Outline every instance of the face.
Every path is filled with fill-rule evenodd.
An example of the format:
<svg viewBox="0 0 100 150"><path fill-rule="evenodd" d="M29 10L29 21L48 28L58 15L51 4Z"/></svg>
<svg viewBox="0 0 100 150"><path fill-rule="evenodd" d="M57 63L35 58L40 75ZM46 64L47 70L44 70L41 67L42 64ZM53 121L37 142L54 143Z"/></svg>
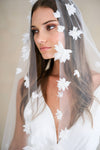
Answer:
<svg viewBox="0 0 100 150"><path fill-rule="evenodd" d="M49 59L54 58L54 55L56 51L54 47L58 44L58 41L61 41L64 46L64 33L59 32L57 31L59 23L57 20L58 19L54 17L53 13L54 13L52 9L50 8L46 8L40 7L34 11L32 18L32 31L34 35L34 40L37 47L41 54L44 59Z"/></svg>

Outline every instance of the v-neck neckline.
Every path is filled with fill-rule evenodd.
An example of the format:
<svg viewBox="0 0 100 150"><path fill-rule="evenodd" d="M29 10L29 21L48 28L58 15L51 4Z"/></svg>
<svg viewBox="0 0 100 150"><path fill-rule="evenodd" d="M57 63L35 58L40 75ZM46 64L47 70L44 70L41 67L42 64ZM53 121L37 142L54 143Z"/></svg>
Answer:
<svg viewBox="0 0 100 150"><path fill-rule="evenodd" d="M41 95L40 93L42 99L44 102L46 106L46 108L47 108L52 119L54 130L56 138L56 144L60 143L59 142L59 139L57 137L56 127L54 117L52 112L50 108L46 102L45 102L41 89L40 91Z"/></svg>
<svg viewBox="0 0 100 150"><path fill-rule="evenodd" d="M54 118L51 110L47 103L46 102L46 106L48 110L50 113L49 113L51 116L53 123L54 130L55 132L56 140L56 144L60 143L59 142L59 139L57 137L56 127Z"/></svg>
<svg viewBox="0 0 100 150"><path fill-rule="evenodd" d="M61 139L59 140L59 138L57 138L56 125L55 125L55 120L54 120L54 117L52 112L49 106L48 105L45 101L41 90L41 88L40 89L41 94L40 94L46 106L50 113L49 114L50 114L53 122L53 126L54 126L55 136L56 136L56 144L59 144L61 140ZM95 94L98 90L100 88L100 85L94 90L93 95L95 95ZM69 131L71 128L70 129L67 129ZM78 121L79 119L77 120ZM74 125L73 126L74 126ZM59 134L58 135L59 135ZM59 136L58 136L59 137Z"/></svg>

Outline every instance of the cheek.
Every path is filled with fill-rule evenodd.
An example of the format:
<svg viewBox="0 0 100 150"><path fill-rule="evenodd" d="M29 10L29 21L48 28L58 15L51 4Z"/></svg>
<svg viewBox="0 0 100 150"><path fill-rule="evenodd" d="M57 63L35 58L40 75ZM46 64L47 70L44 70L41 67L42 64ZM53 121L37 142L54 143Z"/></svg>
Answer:
<svg viewBox="0 0 100 150"><path fill-rule="evenodd" d="M36 36L34 36L34 41L37 47L38 47L38 44Z"/></svg>
<svg viewBox="0 0 100 150"><path fill-rule="evenodd" d="M63 45L64 49L65 47L65 39L64 32L60 32L62 33L59 33L59 40Z"/></svg>
<svg viewBox="0 0 100 150"><path fill-rule="evenodd" d="M64 48L65 46L65 40L64 33L58 32L53 36L52 35L52 39L53 43L58 44L59 40L63 45Z"/></svg>
<svg viewBox="0 0 100 150"><path fill-rule="evenodd" d="M59 39L60 41L60 36L58 32L56 32L49 37L49 41L51 41L53 45L59 44L58 43Z"/></svg>
<svg viewBox="0 0 100 150"><path fill-rule="evenodd" d="M64 40L65 42L65 37L63 32L61 33L59 33L59 40L65 43Z"/></svg>

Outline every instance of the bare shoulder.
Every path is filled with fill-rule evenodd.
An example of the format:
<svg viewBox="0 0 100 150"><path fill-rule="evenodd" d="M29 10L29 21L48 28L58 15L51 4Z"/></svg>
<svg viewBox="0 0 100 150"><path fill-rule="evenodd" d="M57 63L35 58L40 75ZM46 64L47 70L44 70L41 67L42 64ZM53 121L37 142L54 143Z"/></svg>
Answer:
<svg viewBox="0 0 100 150"><path fill-rule="evenodd" d="M99 86L100 86L100 73L93 72L92 75L93 82L94 90Z"/></svg>
<svg viewBox="0 0 100 150"><path fill-rule="evenodd" d="M24 83L24 78L22 78L18 81L17 90L17 103L19 100L20 102L22 98L21 91L22 84Z"/></svg>
<svg viewBox="0 0 100 150"><path fill-rule="evenodd" d="M21 150L23 146L24 147L26 144L26 133L24 132L23 131L24 120L22 120L22 116L20 114L20 105L22 100L21 91L22 84L24 83L24 78L21 78L18 82L17 88L16 103L16 121L14 135L12 141L10 145L9 150L19 150L20 149Z"/></svg>
<svg viewBox="0 0 100 150"><path fill-rule="evenodd" d="M18 85L17 88L20 89L24 81L24 78L22 78L18 81Z"/></svg>

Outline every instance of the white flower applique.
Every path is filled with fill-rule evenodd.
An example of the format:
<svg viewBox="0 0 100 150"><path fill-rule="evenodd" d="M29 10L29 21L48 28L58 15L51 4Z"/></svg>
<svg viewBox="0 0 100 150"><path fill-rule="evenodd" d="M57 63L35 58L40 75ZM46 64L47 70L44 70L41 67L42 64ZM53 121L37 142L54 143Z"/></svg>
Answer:
<svg viewBox="0 0 100 150"><path fill-rule="evenodd" d="M58 91L58 95L56 95L60 98L64 97L63 96L63 92L62 91Z"/></svg>
<svg viewBox="0 0 100 150"><path fill-rule="evenodd" d="M20 68L16 68L16 75L20 74L22 71L22 69Z"/></svg>
<svg viewBox="0 0 100 150"><path fill-rule="evenodd" d="M57 111L56 116L58 120L61 120L63 115L63 114L58 108Z"/></svg>
<svg viewBox="0 0 100 150"><path fill-rule="evenodd" d="M30 25L31 17L31 11L30 11L27 17L29 25Z"/></svg>
<svg viewBox="0 0 100 150"><path fill-rule="evenodd" d="M30 128L30 122L27 122L24 126L23 124L23 129L24 127L23 131L27 133L25 134L30 134L31 133Z"/></svg>
<svg viewBox="0 0 100 150"><path fill-rule="evenodd" d="M29 42L29 33L25 33L24 35L23 33L23 39L22 40L24 44L30 43Z"/></svg>
<svg viewBox="0 0 100 150"><path fill-rule="evenodd" d="M63 32L65 29L65 27L60 25L58 25L58 27L57 31L59 32Z"/></svg>
<svg viewBox="0 0 100 150"><path fill-rule="evenodd" d="M32 101L33 103L34 99L38 98L38 95L36 91L32 93L32 96L31 99L32 97Z"/></svg>
<svg viewBox="0 0 100 150"><path fill-rule="evenodd" d="M24 81L24 85L27 89L29 86L29 80L28 76L26 76L24 77L25 83Z"/></svg>
<svg viewBox="0 0 100 150"><path fill-rule="evenodd" d="M83 33L80 29L79 31L78 28L74 26L73 28L74 29L69 31L69 35L73 37L74 40L78 40L77 39L82 37L79 36Z"/></svg>
<svg viewBox="0 0 100 150"><path fill-rule="evenodd" d="M25 33L24 35L23 33L23 39L22 39L24 46L22 48L22 57L25 62L29 57L30 48L29 45L29 33Z"/></svg>
<svg viewBox="0 0 100 150"><path fill-rule="evenodd" d="M71 82L70 81L66 81L66 79L65 78L61 78L57 81L57 83L58 81L57 86L60 92L61 91L65 91L66 88L67 90Z"/></svg>
<svg viewBox="0 0 100 150"><path fill-rule="evenodd" d="M25 150L32 150L34 149L30 146L26 146L22 149Z"/></svg>
<svg viewBox="0 0 100 150"><path fill-rule="evenodd" d="M74 76L77 76L79 79L80 75L80 74L78 70L74 70Z"/></svg>
<svg viewBox="0 0 100 150"><path fill-rule="evenodd" d="M60 13L57 9L57 11L53 13L55 18L60 18Z"/></svg>
<svg viewBox="0 0 100 150"><path fill-rule="evenodd" d="M76 14L76 9L73 4L69 5L71 4L65 4L66 8L68 12L69 16L74 15L75 12Z"/></svg>
<svg viewBox="0 0 100 150"><path fill-rule="evenodd" d="M65 64L66 60L70 60L70 55L72 52L72 50L68 49L64 49L64 48L61 42L59 40L58 45L55 45L55 50L56 48L57 53L54 54L54 60L57 61L55 60L60 60L61 64L63 61Z"/></svg>
<svg viewBox="0 0 100 150"><path fill-rule="evenodd" d="M22 52L22 57L25 62L29 57L30 49L28 45L24 46L23 45Z"/></svg>
<svg viewBox="0 0 100 150"><path fill-rule="evenodd" d="M69 132L67 128L63 129L65 130L61 129L60 135L59 133L59 139L65 138L64 137L67 132L68 135L68 131Z"/></svg>

